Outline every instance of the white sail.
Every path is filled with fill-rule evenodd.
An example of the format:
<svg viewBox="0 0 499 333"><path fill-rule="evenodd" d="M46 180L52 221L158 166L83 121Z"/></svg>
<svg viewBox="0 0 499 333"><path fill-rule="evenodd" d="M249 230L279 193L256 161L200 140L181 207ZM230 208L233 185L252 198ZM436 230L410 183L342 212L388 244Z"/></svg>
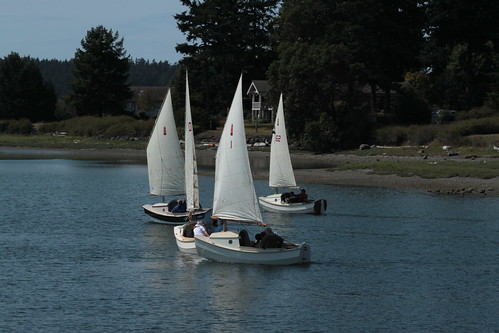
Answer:
<svg viewBox="0 0 499 333"><path fill-rule="evenodd" d="M270 156L269 187L296 187L296 183L293 170L289 152L287 136L284 116L283 103L283 98L281 93L273 132L270 154Z"/></svg>
<svg viewBox="0 0 499 333"><path fill-rule="evenodd" d="M147 148L147 157L150 191L151 195L168 196L183 194L185 191L184 168L184 160L176 128L174 117L170 90L168 90L166 97L155 123Z"/></svg>
<svg viewBox="0 0 499 333"><path fill-rule="evenodd" d="M221 219L235 220L249 222L262 222L262 218L260 209L253 184L246 143L242 98L242 74L241 76L224 127L220 140L216 158L216 165L213 207L213 215Z"/></svg>
<svg viewBox="0 0 499 333"><path fill-rule="evenodd" d="M185 108L185 185L187 209L188 211L197 209L200 207L199 202L199 195L198 178L197 167L194 138L190 102L190 98L188 82L188 75L186 72L186 85Z"/></svg>

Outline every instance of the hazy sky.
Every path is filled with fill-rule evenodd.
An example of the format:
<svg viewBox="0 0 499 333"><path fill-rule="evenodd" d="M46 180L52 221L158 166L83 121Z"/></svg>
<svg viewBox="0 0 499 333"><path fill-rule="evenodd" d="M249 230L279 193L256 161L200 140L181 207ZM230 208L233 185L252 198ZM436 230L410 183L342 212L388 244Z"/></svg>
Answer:
<svg viewBox="0 0 499 333"><path fill-rule="evenodd" d="M22 56L29 56L33 58L68 60L74 57L76 49L81 47L80 42L91 28L100 25L119 33L120 37L124 37L124 47L129 55L134 58L165 60L171 63L177 62L183 56L175 51L176 44L185 41L185 37L177 28L173 15L185 10L178 0L0 0L0 59L13 52L17 52Z"/></svg>

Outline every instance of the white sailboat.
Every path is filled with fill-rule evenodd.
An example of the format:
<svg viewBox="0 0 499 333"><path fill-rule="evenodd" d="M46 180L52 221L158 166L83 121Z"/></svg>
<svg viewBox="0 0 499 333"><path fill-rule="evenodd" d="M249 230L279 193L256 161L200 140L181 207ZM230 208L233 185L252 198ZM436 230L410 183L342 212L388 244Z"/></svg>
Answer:
<svg viewBox="0 0 499 333"><path fill-rule="evenodd" d="M155 123L147 148L147 157L150 194L162 197L162 202L150 205L150 204L143 205L144 212L166 224L182 224L189 220L190 213L194 219L202 219L209 209L197 209L191 203L191 209L184 212L171 212L172 205L164 201L165 197L177 197L186 193L192 197L195 194L188 194L193 191L198 193L197 182L195 189L186 190L186 179L185 172L192 172L188 167L184 168L184 160L178 136L173 113L173 109L170 90L168 90L166 97ZM194 149L186 144L186 150ZM197 204L199 208L199 199ZM193 139L191 143L193 147ZM197 172L195 176L197 178Z"/></svg>
<svg viewBox="0 0 499 333"><path fill-rule="evenodd" d="M192 212L192 219L190 221L203 218L210 209L202 208L199 201L199 191L197 165L196 158L194 136L190 102L190 97L188 79L188 75L186 72L186 86L185 109L185 167L185 178L186 200L187 210L188 214ZM192 253L196 253L194 239L192 232L192 223L174 227L174 233L179 250L183 252Z"/></svg>
<svg viewBox="0 0 499 333"><path fill-rule="evenodd" d="M263 209L270 212L285 213L308 213L320 215L325 213L327 206L327 201L322 199L316 200L310 200L307 195L307 199L301 199L297 196L293 196L290 191L287 194L279 193L279 188L297 189L289 151L284 115L283 98L281 93L273 133L270 154L269 186L275 189L275 193L264 197L259 197L259 201Z"/></svg>
<svg viewBox="0 0 499 333"><path fill-rule="evenodd" d="M264 225L253 183L246 144L246 137L244 125L242 98L242 77L241 75L222 134L216 156L215 183L213 205L213 214L217 219L228 222L246 223ZM195 236L195 244L198 255L215 261L235 263L281 265L304 263L310 262L310 246L306 243L296 244L285 242L279 247L264 247L254 246L247 236L247 232L243 229L239 234L232 231L227 231L212 233L209 237L203 236Z"/></svg>

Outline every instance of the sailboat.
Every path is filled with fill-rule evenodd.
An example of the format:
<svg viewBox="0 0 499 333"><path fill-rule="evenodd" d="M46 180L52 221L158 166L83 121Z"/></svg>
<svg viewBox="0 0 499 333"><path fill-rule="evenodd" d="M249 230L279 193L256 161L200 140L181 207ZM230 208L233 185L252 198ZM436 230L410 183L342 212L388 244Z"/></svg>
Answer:
<svg viewBox="0 0 499 333"><path fill-rule="evenodd" d="M164 223L171 224L182 224L191 219L202 219L210 209L203 209L199 207L199 191L197 185L197 167L194 172L191 166L186 165L184 169L185 162L177 132L174 116L170 89L169 89L159 114L156 120L147 148L147 157L150 194L162 197L162 201L152 205L149 204L143 205L144 212L151 216L160 220ZM170 196L177 196L187 194L186 204L188 209L184 212L172 212L172 201L165 202L165 197ZM194 139L186 144L185 150L191 154L194 150ZM194 196L198 202L193 204ZM193 182L194 177L196 177L195 186ZM186 178L186 172L190 174ZM190 184L188 190L186 184Z"/></svg>
<svg viewBox="0 0 499 333"><path fill-rule="evenodd" d="M275 189L275 193L264 197L259 197L259 201L263 209L270 212L285 213L308 213L320 215L325 213L327 206L327 201L323 199L315 200L311 200L307 197L302 199L298 196L294 196L294 192L283 193L279 193L279 188L299 189L297 188L289 152L287 136L285 124L283 102L283 98L281 93L272 138L270 157L269 186ZM303 188L301 192L305 193Z"/></svg>
<svg viewBox="0 0 499 333"><path fill-rule="evenodd" d="M246 145L242 99L242 77L241 75L220 140L216 156L214 195L213 202L213 218L221 220L225 223L234 222L234 223L264 225L253 182ZM305 263L310 262L310 246L306 243L296 244L284 241L279 235L270 235L282 239L278 247L256 246L250 241L246 230L242 229L239 233L232 231L225 231L213 233L209 236L195 236L195 245L198 255L215 261L233 263L283 265Z"/></svg>
<svg viewBox="0 0 499 333"><path fill-rule="evenodd" d="M194 136L190 102L190 97L188 79L188 75L186 72L186 86L185 109L185 136L185 181L186 195L187 211L188 213L192 212L193 219L191 219L190 223L174 227L174 233L178 247L180 251L194 254L196 253L194 239L192 231L193 225L192 220L203 218L210 209L202 208L199 201L199 191L197 165L194 140Z"/></svg>

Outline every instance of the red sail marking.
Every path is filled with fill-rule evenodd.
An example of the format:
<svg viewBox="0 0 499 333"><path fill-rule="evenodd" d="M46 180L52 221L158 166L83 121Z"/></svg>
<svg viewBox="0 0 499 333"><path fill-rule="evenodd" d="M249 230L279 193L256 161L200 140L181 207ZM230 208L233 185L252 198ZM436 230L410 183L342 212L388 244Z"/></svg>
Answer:
<svg viewBox="0 0 499 333"><path fill-rule="evenodd" d="M234 132L233 134L233 124L231 124L230 132L230 136L233 136ZM232 139L230 142L230 149L232 149Z"/></svg>

